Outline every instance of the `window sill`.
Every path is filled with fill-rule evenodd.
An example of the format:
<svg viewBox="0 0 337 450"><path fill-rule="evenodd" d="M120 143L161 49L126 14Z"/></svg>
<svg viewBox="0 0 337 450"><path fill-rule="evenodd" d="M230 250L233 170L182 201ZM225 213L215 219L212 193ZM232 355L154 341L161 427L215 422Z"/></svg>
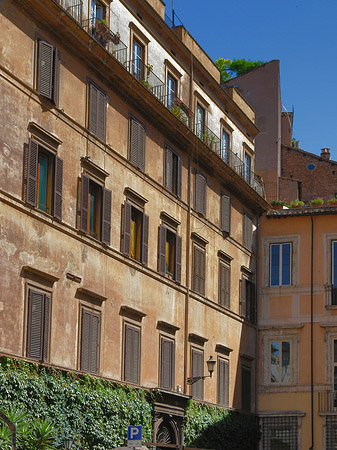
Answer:
<svg viewBox="0 0 337 450"><path fill-rule="evenodd" d="M337 310L337 305L327 305L324 307L328 310Z"/></svg>

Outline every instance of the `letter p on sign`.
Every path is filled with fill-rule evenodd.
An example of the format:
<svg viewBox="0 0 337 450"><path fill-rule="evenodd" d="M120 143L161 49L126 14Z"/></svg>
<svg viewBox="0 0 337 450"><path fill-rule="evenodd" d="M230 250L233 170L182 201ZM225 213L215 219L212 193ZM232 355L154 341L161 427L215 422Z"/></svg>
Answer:
<svg viewBox="0 0 337 450"><path fill-rule="evenodd" d="M142 432L142 426L128 426L128 447L136 447L141 446Z"/></svg>

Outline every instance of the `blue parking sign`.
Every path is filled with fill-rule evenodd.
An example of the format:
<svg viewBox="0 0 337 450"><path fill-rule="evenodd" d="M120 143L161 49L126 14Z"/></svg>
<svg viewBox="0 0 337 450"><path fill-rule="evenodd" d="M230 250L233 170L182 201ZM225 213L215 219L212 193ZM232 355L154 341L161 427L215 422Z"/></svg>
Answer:
<svg viewBox="0 0 337 450"><path fill-rule="evenodd" d="M128 426L128 433L127 437L128 441L128 447L136 447L141 446L142 434L142 426Z"/></svg>

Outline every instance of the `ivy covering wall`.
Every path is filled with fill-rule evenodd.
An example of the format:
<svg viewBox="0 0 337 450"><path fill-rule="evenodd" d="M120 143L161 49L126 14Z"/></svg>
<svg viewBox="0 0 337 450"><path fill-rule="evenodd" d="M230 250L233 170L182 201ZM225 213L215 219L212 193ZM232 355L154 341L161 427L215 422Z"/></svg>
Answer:
<svg viewBox="0 0 337 450"><path fill-rule="evenodd" d="M71 435L76 438L73 449L92 450L104 450L122 446L126 438L127 425L143 425L143 441L152 441L152 419L154 398L153 394L146 390L112 382L88 375L81 375L55 369L0 356L0 406L1 410L20 409L33 419L47 417L56 423L58 430L58 436L54 447L61 449L64 438ZM230 450L256 450L259 439L259 427L256 419L250 415L245 415L190 400L186 412L185 437L185 445L202 448Z"/></svg>

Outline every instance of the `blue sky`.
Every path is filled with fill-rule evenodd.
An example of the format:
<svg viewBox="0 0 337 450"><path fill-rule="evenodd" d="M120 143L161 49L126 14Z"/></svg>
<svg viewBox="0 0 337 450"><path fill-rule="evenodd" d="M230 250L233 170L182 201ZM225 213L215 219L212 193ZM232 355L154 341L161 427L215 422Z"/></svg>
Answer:
<svg viewBox="0 0 337 450"><path fill-rule="evenodd" d="M337 161L337 139L336 135L337 119L337 0L207 0L173 0L175 11L187 29L214 61L220 57L227 59L244 59L268 61L275 59L280 59L281 91L282 104L287 111L295 110L293 137L300 142L301 149L320 155L320 149L328 146L331 150L331 159ZM166 0L166 12L171 16L172 0Z"/></svg>

